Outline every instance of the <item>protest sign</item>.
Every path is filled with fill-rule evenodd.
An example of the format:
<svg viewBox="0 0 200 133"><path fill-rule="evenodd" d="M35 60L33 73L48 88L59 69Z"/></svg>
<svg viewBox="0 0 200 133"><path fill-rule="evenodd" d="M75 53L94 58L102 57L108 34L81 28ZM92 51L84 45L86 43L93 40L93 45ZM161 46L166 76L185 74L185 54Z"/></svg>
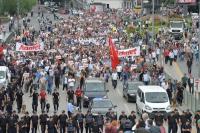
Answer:
<svg viewBox="0 0 200 133"><path fill-rule="evenodd" d="M118 50L118 57L122 57L135 56L140 56L140 48L138 45L138 47L127 49L122 50Z"/></svg>
<svg viewBox="0 0 200 133"><path fill-rule="evenodd" d="M29 46L22 43L18 43L17 41L16 46L16 51L28 52L35 51L40 51L44 49L43 44L41 43L37 43L33 45Z"/></svg>

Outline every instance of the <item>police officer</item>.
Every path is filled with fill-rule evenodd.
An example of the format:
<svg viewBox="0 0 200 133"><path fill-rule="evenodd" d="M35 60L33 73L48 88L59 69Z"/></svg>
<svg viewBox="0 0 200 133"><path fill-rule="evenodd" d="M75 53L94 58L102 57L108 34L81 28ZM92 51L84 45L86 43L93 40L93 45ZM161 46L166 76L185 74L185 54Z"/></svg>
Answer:
<svg viewBox="0 0 200 133"><path fill-rule="evenodd" d="M87 132L91 133L92 129L92 125L94 120L93 116L90 111L87 111L87 114L85 116L85 125L86 133L89 133Z"/></svg>
<svg viewBox="0 0 200 133"><path fill-rule="evenodd" d="M58 123L59 117L56 113L55 111L53 117L52 115L53 119L53 120L55 127L58 127Z"/></svg>
<svg viewBox="0 0 200 133"><path fill-rule="evenodd" d="M41 128L41 132L44 133L45 133L46 129L47 121L48 115L43 111L41 115L39 116Z"/></svg>
<svg viewBox="0 0 200 133"><path fill-rule="evenodd" d="M99 114L95 117L95 121L100 129L103 131L104 120L103 115L102 116L100 112L97 113Z"/></svg>
<svg viewBox="0 0 200 133"><path fill-rule="evenodd" d="M126 119L122 125L124 133L125 132L131 132L132 130L133 124L131 120L127 119L127 121Z"/></svg>
<svg viewBox="0 0 200 133"><path fill-rule="evenodd" d="M5 133L6 133L6 123L7 119L6 114L2 113L1 115L0 113L0 127L2 132Z"/></svg>
<svg viewBox="0 0 200 133"><path fill-rule="evenodd" d="M47 122L47 127L48 133L56 133L57 132L57 128L53 120L53 117L51 115L49 119Z"/></svg>
<svg viewBox="0 0 200 133"><path fill-rule="evenodd" d="M62 112L62 114L60 114L59 118L60 132L61 133L65 133L66 129L66 124L68 123L66 123L68 118L67 114L66 116L64 109Z"/></svg>
<svg viewBox="0 0 200 133"><path fill-rule="evenodd" d="M84 115L81 111L80 109L79 111L74 117L75 120L77 124L76 131L77 129L77 133L80 133L78 132L83 133L83 127Z"/></svg>
<svg viewBox="0 0 200 133"><path fill-rule="evenodd" d="M73 118L69 118L68 122L67 123L67 133L74 133L75 131L75 125L72 119Z"/></svg>
<svg viewBox="0 0 200 133"><path fill-rule="evenodd" d="M16 97L17 105L18 113L22 112L21 111L23 99L23 95L24 95L21 89L16 93Z"/></svg>
<svg viewBox="0 0 200 133"><path fill-rule="evenodd" d="M129 121L130 119L132 123L134 126L136 122L135 121L136 118L135 111L131 111L131 113L128 117Z"/></svg>
<svg viewBox="0 0 200 133"><path fill-rule="evenodd" d="M38 122L39 118L37 114L36 113L35 111L31 117L31 121L32 133L37 133Z"/></svg>
<svg viewBox="0 0 200 133"><path fill-rule="evenodd" d="M98 133L102 132L102 131L97 122L95 120L92 125L92 133Z"/></svg>
<svg viewBox="0 0 200 133"><path fill-rule="evenodd" d="M123 123L127 118L127 116L123 110L121 114L119 117L120 124L124 124Z"/></svg>
<svg viewBox="0 0 200 133"><path fill-rule="evenodd" d="M26 122L25 121L24 117L21 117L21 119L18 123L18 132L21 133L28 133L27 130Z"/></svg>
<svg viewBox="0 0 200 133"><path fill-rule="evenodd" d="M17 133L17 124L18 120L15 118L13 114L9 117L8 116L8 121L7 125L8 133Z"/></svg>
<svg viewBox="0 0 200 133"><path fill-rule="evenodd" d="M59 92L57 90L56 88L52 95L53 97L53 99L54 111L58 111L59 103Z"/></svg>
<svg viewBox="0 0 200 133"><path fill-rule="evenodd" d="M24 121L26 125L26 132L29 133L30 129L30 125L31 117L30 117L28 112L26 112L24 117Z"/></svg>

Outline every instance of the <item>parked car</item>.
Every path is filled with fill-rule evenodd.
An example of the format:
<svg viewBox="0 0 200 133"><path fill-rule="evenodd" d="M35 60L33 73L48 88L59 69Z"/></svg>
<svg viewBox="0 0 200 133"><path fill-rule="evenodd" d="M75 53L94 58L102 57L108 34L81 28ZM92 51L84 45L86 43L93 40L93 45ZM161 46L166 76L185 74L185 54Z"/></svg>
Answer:
<svg viewBox="0 0 200 133"><path fill-rule="evenodd" d="M136 99L138 86L144 85L143 82L137 81L130 81L126 83L123 87L123 97L126 98L128 102L132 102L130 101L136 102Z"/></svg>

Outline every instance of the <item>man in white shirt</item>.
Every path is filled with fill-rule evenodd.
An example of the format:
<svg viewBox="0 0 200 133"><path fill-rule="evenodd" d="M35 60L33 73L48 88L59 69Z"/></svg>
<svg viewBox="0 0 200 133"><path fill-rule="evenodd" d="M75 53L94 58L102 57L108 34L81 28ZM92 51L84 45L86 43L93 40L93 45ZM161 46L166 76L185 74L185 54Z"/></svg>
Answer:
<svg viewBox="0 0 200 133"><path fill-rule="evenodd" d="M69 89L73 89L75 85L75 80L70 74L68 81L68 83Z"/></svg>
<svg viewBox="0 0 200 133"><path fill-rule="evenodd" d="M112 74L112 84L114 89L116 89L117 85L117 81L118 75L115 69Z"/></svg>
<svg viewBox="0 0 200 133"><path fill-rule="evenodd" d="M120 78L121 80L122 67L121 65L118 65L116 68L119 80Z"/></svg>
<svg viewBox="0 0 200 133"><path fill-rule="evenodd" d="M176 48L174 48L173 50L174 58L175 63L176 62L178 53L178 49Z"/></svg>
<svg viewBox="0 0 200 133"><path fill-rule="evenodd" d="M144 85L148 85L150 82L151 78L147 72L145 71L143 75L143 79Z"/></svg>
<svg viewBox="0 0 200 133"><path fill-rule="evenodd" d="M153 50L151 54L151 56L153 60L154 63L156 60L156 52Z"/></svg>

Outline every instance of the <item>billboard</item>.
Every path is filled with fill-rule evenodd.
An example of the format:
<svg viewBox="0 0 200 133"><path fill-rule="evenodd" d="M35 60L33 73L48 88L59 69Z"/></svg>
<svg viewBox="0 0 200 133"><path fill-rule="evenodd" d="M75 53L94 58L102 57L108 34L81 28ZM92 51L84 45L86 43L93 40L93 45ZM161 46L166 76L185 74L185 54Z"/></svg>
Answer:
<svg viewBox="0 0 200 133"><path fill-rule="evenodd" d="M182 4L192 4L196 3L196 0L177 0L177 3Z"/></svg>

